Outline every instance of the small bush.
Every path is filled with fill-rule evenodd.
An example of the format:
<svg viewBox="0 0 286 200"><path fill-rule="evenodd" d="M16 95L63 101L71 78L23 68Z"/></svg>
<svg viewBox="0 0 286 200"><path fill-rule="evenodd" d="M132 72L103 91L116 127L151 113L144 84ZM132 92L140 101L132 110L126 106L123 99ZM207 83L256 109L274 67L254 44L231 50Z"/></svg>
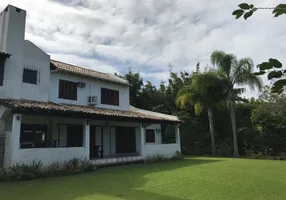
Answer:
<svg viewBox="0 0 286 200"><path fill-rule="evenodd" d="M29 164L21 163L17 163L13 166L7 169L4 169L0 170L0 181L7 181L12 180L16 181L21 180L28 180L40 178L45 177L57 176L61 175L65 175L83 172L92 171L96 169L89 160L85 159L82 160L78 158L74 158L72 159L67 161L62 165L61 166L58 162L54 162L50 165L44 168L42 162L40 161L38 162L34 160L30 163Z"/></svg>
<svg viewBox="0 0 286 200"><path fill-rule="evenodd" d="M93 171L97 168L91 163L93 162L91 162L87 159L85 157L85 159L81 161L80 166L82 170L82 171L87 172Z"/></svg>
<svg viewBox="0 0 286 200"><path fill-rule="evenodd" d="M171 160L184 160L184 158L183 154L177 151L171 158Z"/></svg>
<svg viewBox="0 0 286 200"><path fill-rule="evenodd" d="M286 152L281 152L279 153L280 159L281 160L286 160Z"/></svg>
<svg viewBox="0 0 286 200"><path fill-rule="evenodd" d="M52 164L45 168L44 173L46 177L47 175L47 177L60 175L63 170L59 163L57 162L53 162Z"/></svg>
<svg viewBox="0 0 286 200"><path fill-rule="evenodd" d="M183 155L179 152L178 151L172 156L165 156L157 154L158 155L146 157L144 161L146 163L164 162L169 161L181 160L184 159Z"/></svg>

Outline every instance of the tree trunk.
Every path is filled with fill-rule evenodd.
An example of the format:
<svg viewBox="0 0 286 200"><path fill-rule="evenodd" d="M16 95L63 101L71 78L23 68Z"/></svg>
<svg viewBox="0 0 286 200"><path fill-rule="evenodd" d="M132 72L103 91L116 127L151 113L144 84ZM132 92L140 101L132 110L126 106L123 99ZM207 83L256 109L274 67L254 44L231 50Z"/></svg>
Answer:
<svg viewBox="0 0 286 200"><path fill-rule="evenodd" d="M231 102L229 106L230 106L230 112L232 127L233 134L234 150L234 157L239 157L238 144L237 139L237 135L236 120L236 115L233 103Z"/></svg>
<svg viewBox="0 0 286 200"><path fill-rule="evenodd" d="M209 108L208 111L209 124L211 137L212 153L213 156L216 155L216 150L215 141L214 128L213 117L213 113L211 108Z"/></svg>

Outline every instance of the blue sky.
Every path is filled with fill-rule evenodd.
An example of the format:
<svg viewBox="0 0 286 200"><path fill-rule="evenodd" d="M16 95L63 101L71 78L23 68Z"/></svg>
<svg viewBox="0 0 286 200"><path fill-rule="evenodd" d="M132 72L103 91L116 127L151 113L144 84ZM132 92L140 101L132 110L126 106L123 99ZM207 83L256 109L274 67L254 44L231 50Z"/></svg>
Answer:
<svg viewBox="0 0 286 200"><path fill-rule="evenodd" d="M260 11L248 20L235 20L231 13L243 0L123 0L27 0L1 0L0 5L1 11L8 3L27 10L26 38L34 43L51 55L51 58L108 73L119 73L124 74L130 67L135 72L139 71L144 79L150 81L155 84L159 84L161 80L167 81L169 73L169 62L174 66L173 71L178 72L184 70L190 72L194 70L197 62L200 62L202 67L209 65L209 57L212 51L217 49L236 54L239 58L244 57L251 57L256 65L272 57L276 58L285 63L286 37L285 17L273 18L270 11ZM245 0L245 2L252 3L259 6L273 6L283 1L275 0ZM248 91L244 95L248 97L257 95L257 92Z"/></svg>

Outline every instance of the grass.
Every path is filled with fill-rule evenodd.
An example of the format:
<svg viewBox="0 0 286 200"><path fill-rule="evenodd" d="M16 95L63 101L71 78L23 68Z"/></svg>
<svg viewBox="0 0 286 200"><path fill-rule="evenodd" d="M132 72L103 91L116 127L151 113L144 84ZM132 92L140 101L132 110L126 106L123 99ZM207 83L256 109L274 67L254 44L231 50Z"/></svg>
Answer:
<svg viewBox="0 0 286 200"><path fill-rule="evenodd" d="M121 199L130 200L134 199L143 200L177 200L182 199L205 200L235 200L265 200L286 199L286 161L281 161L219 158L188 158L184 160L166 163L140 164L127 165L100 169L95 172L72 176L51 178L25 182L18 182L0 183L0 194L1 200L75 200L117 200Z"/></svg>

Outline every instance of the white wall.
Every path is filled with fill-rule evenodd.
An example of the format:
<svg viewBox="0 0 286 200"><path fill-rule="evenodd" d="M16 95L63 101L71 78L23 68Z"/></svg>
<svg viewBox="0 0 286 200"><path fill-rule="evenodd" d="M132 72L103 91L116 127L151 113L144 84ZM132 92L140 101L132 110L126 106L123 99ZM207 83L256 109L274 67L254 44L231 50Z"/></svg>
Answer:
<svg viewBox="0 0 286 200"><path fill-rule="evenodd" d="M22 10L19 13L14 6L8 6L8 11L2 11L0 18L0 50L12 54L10 58L6 60L4 72L4 79L3 86L0 86L0 98L25 99L43 101L54 101L60 103L87 105L88 96L97 96L99 104L96 106L103 108L107 108L123 110L129 110L129 86L112 83L107 82L81 76L64 73L54 72L51 76L50 67L50 56L43 51L31 42L24 39L25 35L26 11ZM77 82L86 82L86 88L78 88L78 96L77 101L66 100L58 98L58 89L59 79L62 79ZM105 105L100 103L101 97L101 87L120 91L119 92L119 106ZM38 84L30 84L22 82L23 70L24 67L38 70L39 82Z"/></svg>
<svg viewBox="0 0 286 200"><path fill-rule="evenodd" d="M29 41L24 40L25 34L25 29L26 11L22 10L19 12L17 12L15 7L11 6L8 6L8 10L6 13L5 9L0 16L0 50L5 52L11 54L11 57L6 60L4 71L4 79L3 86L0 86L0 97L7 98L36 100L41 101L48 101L49 97L50 83L50 56L40 49L35 45ZM38 77L39 83L37 84L22 83L23 71L24 68L32 68L38 71Z"/></svg>
<svg viewBox="0 0 286 200"><path fill-rule="evenodd" d="M44 148L24 149L19 149L16 159L22 162L28 163L34 160L39 161L43 161L41 162L45 165L49 165L53 162L58 162L62 163L67 160L74 158L80 158L84 159L86 157L85 154L85 148L83 147L75 147L71 148Z"/></svg>
<svg viewBox="0 0 286 200"><path fill-rule="evenodd" d="M98 98L98 103L97 107L114 109L123 110L129 110L129 87L124 85L116 84L111 83L98 80L84 77L65 73L57 72L52 72L51 75L51 87L50 100L56 102L61 103L72 104L83 105L87 105L88 96L97 96ZM77 91L77 101L62 99L58 98L59 83L59 79L61 79L76 82L85 82L86 86L83 88L78 88ZM119 92L119 106L116 106L101 104L101 88L106 88L116 90L120 91Z"/></svg>
<svg viewBox="0 0 286 200"><path fill-rule="evenodd" d="M145 152L144 150L145 155L143 156L153 156L157 155L170 156L174 155L177 151L180 152L180 144L174 143L176 144L145 144Z"/></svg>

